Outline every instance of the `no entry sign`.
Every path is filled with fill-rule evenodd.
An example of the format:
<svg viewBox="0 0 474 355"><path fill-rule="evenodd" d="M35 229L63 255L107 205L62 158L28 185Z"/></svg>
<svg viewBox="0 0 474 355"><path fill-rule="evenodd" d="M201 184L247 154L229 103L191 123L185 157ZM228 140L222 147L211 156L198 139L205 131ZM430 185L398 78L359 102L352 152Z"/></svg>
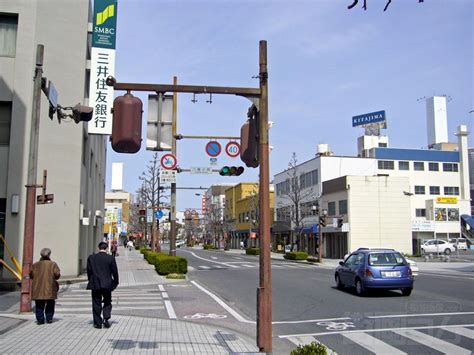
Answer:
<svg viewBox="0 0 474 355"><path fill-rule="evenodd" d="M222 149L220 143L216 141L211 141L206 144L205 150L208 155L212 157L216 157L220 154Z"/></svg>
<svg viewBox="0 0 474 355"><path fill-rule="evenodd" d="M227 155L234 158L238 156L240 153L240 147L239 143L235 142L229 142L226 146L225 150L226 150Z"/></svg>
<svg viewBox="0 0 474 355"><path fill-rule="evenodd" d="M177 161L176 157L172 154L164 154L161 159L161 165L164 169L168 170L172 170L176 167L177 163Z"/></svg>

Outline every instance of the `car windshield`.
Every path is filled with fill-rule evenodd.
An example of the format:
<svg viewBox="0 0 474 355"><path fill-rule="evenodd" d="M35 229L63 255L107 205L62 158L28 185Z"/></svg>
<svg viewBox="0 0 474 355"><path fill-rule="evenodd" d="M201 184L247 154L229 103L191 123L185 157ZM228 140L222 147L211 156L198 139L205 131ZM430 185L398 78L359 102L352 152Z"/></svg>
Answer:
<svg viewBox="0 0 474 355"><path fill-rule="evenodd" d="M401 254L397 252L386 252L382 253L373 253L369 254L369 257L368 261L369 265L378 266L387 266L404 265L405 261Z"/></svg>

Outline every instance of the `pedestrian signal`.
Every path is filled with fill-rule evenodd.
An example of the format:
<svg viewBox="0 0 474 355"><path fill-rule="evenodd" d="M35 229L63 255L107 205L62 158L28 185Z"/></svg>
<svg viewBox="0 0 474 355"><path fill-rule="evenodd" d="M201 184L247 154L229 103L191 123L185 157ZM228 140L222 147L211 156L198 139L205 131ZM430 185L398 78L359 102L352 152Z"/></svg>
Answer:
<svg viewBox="0 0 474 355"><path fill-rule="evenodd" d="M319 217L319 225L322 227L326 227L326 221L325 217L321 217L323 216Z"/></svg>
<svg viewBox="0 0 474 355"><path fill-rule="evenodd" d="M240 176L244 171L244 167L240 166L239 167L231 166L225 166L220 169L219 174L222 176Z"/></svg>

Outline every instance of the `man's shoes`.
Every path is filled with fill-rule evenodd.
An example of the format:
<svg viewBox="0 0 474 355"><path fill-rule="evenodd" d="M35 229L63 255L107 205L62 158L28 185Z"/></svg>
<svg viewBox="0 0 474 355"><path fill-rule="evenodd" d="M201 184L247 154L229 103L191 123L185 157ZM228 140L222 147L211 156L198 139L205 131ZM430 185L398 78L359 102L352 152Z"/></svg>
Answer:
<svg viewBox="0 0 474 355"><path fill-rule="evenodd" d="M108 320L109 319L104 319L103 324L105 328L110 328L110 324Z"/></svg>
<svg viewBox="0 0 474 355"><path fill-rule="evenodd" d="M94 328L99 329L103 328L102 327L102 325L98 324L94 324Z"/></svg>
<svg viewBox="0 0 474 355"><path fill-rule="evenodd" d="M53 320L48 320L45 322L49 324L53 323Z"/></svg>
<svg viewBox="0 0 474 355"><path fill-rule="evenodd" d="M44 321L42 322L37 321L36 324L38 325L42 325L46 323Z"/></svg>

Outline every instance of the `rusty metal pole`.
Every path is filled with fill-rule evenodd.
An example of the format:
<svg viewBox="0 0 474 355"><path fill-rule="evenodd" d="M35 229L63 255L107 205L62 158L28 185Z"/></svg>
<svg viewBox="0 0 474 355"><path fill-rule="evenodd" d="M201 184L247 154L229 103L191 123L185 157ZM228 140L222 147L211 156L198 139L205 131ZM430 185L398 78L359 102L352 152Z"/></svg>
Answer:
<svg viewBox="0 0 474 355"><path fill-rule="evenodd" d="M171 219L170 224L171 230L170 247L169 256L176 256L176 183L171 183ZM177 92L173 90L173 99L172 122L172 153L176 158L177 150L176 138L177 130ZM176 86L177 84L177 78L175 75L173 78L173 85Z"/></svg>
<svg viewBox="0 0 474 355"><path fill-rule="evenodd" d="M33 261L34 241L36 197L37 179L37 168L38 146L39 135L40 113L41 94L43 66L44 46L38 44L36 52L36 63L34 81L32 113L30 133L30 142L28 168L25 218L24 227L23 250L22 272L20 312L31 312L31 285L29 275L30 269Z"/></svg>
<svg viewBox="0 0 474 355"><path fill-rule="evenodd" d="M259 232L260 242L260 264L259 287L257 291L257 345L261 352L272 353L272 299L271 276L270 239L270 207L269 184L269 146L268 123L268 83L267 60L267 41L259 41L259 63L260 67L259 71L260 83L259 116L260 120L259 125L259 158L260 164L259 175L259 194L260 216Z"/></svg>

